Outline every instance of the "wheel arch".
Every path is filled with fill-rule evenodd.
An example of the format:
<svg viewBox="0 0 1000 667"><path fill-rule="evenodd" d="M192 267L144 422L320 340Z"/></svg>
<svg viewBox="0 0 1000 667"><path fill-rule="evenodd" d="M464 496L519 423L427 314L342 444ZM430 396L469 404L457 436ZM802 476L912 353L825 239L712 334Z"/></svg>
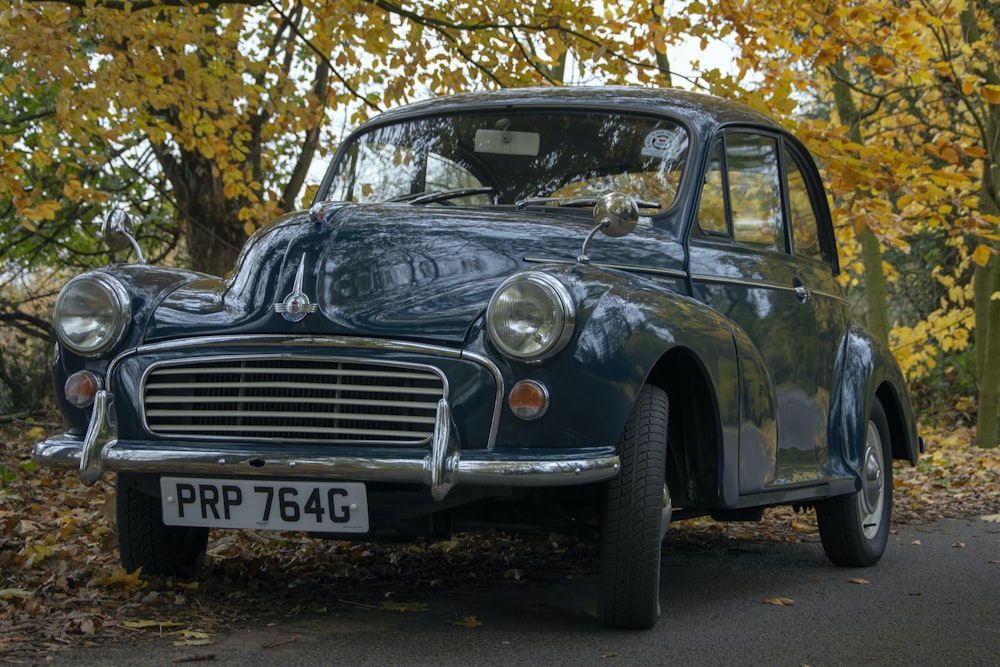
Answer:
<svg viewBox="0 0 1000 667"><path fill-rule="evenodd" d="M667 393L669 403L667 465L667 482L675 501L686 505L715 506L721 503L723 481L722 477L723 437L719 401L708 371L695 353L690 348L676 347L664 353L650 371L647 382L660 388Z"/></svg>
<svg viewBox="0 0 1000 667"><path fill-rule="evenodd" d="M896 386L889 382L882 382L876 391L875 396L881 404L886 416L890 432L892 459L906 460L912 465L916 465L919 446L919 439L913 425L912 412L909 405L909 398L905 394L901 396ZM912 415L908 419L905 415Z"/></svg>

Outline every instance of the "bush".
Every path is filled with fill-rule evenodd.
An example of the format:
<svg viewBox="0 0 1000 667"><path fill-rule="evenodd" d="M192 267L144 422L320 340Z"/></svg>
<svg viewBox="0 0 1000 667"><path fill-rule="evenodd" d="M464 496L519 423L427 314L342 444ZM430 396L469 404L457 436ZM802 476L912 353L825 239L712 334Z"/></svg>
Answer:
<svg viewBox="0 0 1000 667"><path fill-rule="evenodd" d="M51 416L57 414L53 396L50 344L46 341L32 338L19 334L5 334L0 341L0 415Z"/></svg>

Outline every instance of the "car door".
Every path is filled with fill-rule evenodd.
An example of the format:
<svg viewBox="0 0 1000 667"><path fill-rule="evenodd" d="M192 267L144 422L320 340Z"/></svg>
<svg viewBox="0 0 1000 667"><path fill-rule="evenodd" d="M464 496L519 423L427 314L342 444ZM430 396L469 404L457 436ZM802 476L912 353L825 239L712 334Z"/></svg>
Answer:
<svg viewBox="0 0 1000 667"><path fill-rule="evenodd" d="M725 315L734 324L741 349L741 416L739 465L740 495L813 481L822 476L821 462L827 460L826 435L832 373L823 366L830 352L825 332L820 332L812 283L829 265L808 258L804 263L795 252L792 224L808 225L808 216L791 213L792 206L810 207L810 193L802 190L800 173L795 198L790 197L785 164L792 158L779 134L749 129L730 129L717 139L708 162L695 225L690 239L690 271L693 295ZM803 232L803 251L809 236Z"/></svg>

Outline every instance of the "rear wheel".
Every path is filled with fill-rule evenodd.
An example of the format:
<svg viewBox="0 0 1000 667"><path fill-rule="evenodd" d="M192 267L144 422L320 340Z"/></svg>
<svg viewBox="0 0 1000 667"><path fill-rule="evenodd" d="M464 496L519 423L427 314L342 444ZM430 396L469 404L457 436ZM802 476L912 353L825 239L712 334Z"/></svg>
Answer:
<svg viewBox="0 0 1000 667"><path fill-rule="evenodd" d="M666 392L647 384L641 391L620 439L621 471L607 486L600 547L600 586L598 606L599 620L605 627L643 629L652 627L660 616L659 594L661 543L669 522L671 505L665 480L668 404Z"/></svg>
<svg viewBox="0 0 1000 667"><path fill-rule="evenodd" d="M828 499L817 504L817 516L822 544L829 559L836 565L856 567L873 565L880 559L886 547L890 528L892 500L892 456L890 436L887 418L879 401L875 398L867 425L865 442L861 464L861 489L853 494Z"/></svg>
<svg viewBox="0 0 1000 667"><path fill-rule="evenodd" d="M141 567L143 574L157 574L188 578L194 577L207 549L208 528L168 526L162 522L162 506L159 498L143 493L133 477L121 472L116 481L117 534L121 563L126 570L131 572Z"/></svg>

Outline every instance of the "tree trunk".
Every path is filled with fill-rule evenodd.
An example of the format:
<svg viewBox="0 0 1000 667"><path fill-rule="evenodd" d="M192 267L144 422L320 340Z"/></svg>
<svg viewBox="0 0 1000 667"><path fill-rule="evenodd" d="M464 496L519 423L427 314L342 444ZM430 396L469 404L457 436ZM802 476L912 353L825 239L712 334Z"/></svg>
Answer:
<svg viewBox="0 0 1000 667"><path fill-rule="evenodd" d="M888 296L887 285L882 265L882 256L880 244L877 238L870 228L866 227L859 237L862 249L862 263L864 267L864 293L868 328L879 340L888 345L889 337Z"/></svg>
<svg viewBox="0 0 1000 667"><path fill-rule="evenodd" d="M193 269L220 276L224 276L232 270L236 259L247 238L242 222L238 217L238 211L227 210L225 199L217 201L208 196L201 200L206 204L187 209L184 217L188 227L187 242L188 255Z"/></svg>
<svg viewBox="0 0 1000 667"><path fill-rule="evenodd" d="M994 254L984 266L976 266L974 280L975 336L978 385L979 389L977 420L976 446L990 448L1000 446L1000 298L992 298L1000 293L1000 255ZM998 198L998 188L1000 181L1000 104L987 105L986 146L987 157L984 163L979 205L981 214L996 216L1000 215L1000 202ZM991 69L992 80L998 80L996 70Z"/></svg>
<svg viewBox="0 0 1000 667"><path fill-rule="evenodd" d="M984 266L976 265L974 277L975 338L978 387L978 399L976 447L991 448L1000 446L1000 300L992 298L994 294L1000 295L1000 256L994 254ZM980 214L1000 216L1000 198L997 191L1000 186L1000 105L986 102L984 106L985 112L983 147L987 155L984 161L979 201ZM972 2L962 13L962 23L967 42L974 44L982 37L975 6ZM1000 74L994 64L995 60L987 57L983 73L987 84L1000 85ZM1000 4L981 3L980 9L993 13L992 21L1000 20Z"/></svg>
<svg viewBox="0 0 1000 667"><path fill-rule="evenodd" d="M239 200L229 199L224 196L222 179L212 161L196 151L181 150L179 159L165 147L153 145L153 149L168 181L171 185L178 213L186 228L186 244L192 270L223 276L232 269L235 261L247 237L238 215L242 205Z"/></svg>
<svg viewBox="0 0 1000 667"><path fill-rule="evenodd" d="M1000 257L994 255L985 266L977 266L974 276L976 357L977 361L978 393L977 427L975 445L984 448L996 447L1000 442L1000 301L991 299L992 294L1000 292Z"/></svg>
<svg viewBox="0 0 1000 667"><path fill-rule="evenodd" d="M863 299L866 323L873 334L882 342L888 344L889 331L888 314L888 298L886 282L882 266L882 255L879 241L872 230L866 227L859 237L862 249L861 256L863 268ZM834 79L833 90L837 112L842 122L851 126L851 139L859 144L863 143L860 127L860 113L854 101L847 83L849 74L843 63L838 61L830 67Z"/></svg>

